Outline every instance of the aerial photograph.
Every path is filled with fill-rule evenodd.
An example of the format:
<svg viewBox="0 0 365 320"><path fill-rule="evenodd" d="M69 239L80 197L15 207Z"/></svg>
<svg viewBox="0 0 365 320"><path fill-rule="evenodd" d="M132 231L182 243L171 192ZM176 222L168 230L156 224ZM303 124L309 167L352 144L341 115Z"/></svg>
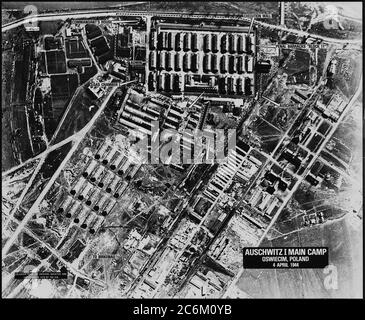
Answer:
<svg viewBox="0 0 365 320"><path fill-rule="evenodd" d="M2 282L3 299L191 299L273 299L363 299L363 103L362 2L219 2L201 1L5 2L2 6ZM161 318L169 310L161 309Z"/></svg>

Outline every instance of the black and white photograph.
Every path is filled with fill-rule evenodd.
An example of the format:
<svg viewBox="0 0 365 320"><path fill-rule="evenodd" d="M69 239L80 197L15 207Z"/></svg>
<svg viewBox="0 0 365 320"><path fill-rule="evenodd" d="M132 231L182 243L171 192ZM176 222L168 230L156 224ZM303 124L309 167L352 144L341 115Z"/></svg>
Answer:
<svg viewBox="0 0 365 320"><path fill-rule="evenodd" d="M211 315L211 320L231 313L230 301L253 299L363 299L363 103L362 2L232 2L194 1L6 2L2 5L2 299L130 299L129 319L143 315L172 319L175 314ZM173 300L180 305L172 309L151 302ZM194 303L184 304L185 299L194 299Z"/></svg>

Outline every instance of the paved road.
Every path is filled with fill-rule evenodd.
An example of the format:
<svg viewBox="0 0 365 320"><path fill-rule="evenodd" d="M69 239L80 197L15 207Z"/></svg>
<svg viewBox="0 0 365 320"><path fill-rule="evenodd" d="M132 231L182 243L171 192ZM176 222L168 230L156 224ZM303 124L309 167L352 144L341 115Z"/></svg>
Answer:
<svg viewBox="0 0 365 320"><path fill-rule="evenodd" d="M8 175L25 166L38 159L42 159L46 157L49 153L61 147L71 141L75 141L77 139L80 132L86 128L84 128L78 132L55 144L51 145L45 150L41 153L29 159L18 165L13 167L6 171L2 172L2 178L4 178ZM55 130L59 130L61 128L61 124L63 123L67 113L68 113L71 108L70 105L69 106L60 122L59 127ZM122 84L120 85L124 85L132 83L136 81L137 80L133 80ZM50 144L54 143L53 142L54 137L56 137L56 132L55 132L51 140Z"/></svg>
<svg viewBox="0 0 365 320"><path fill-rule="evenodd" d="M272 25L267 23L255 20L255 24L275 30L279 30L294 34L298 36L302 36L309 37L331 43L344 44L357 44L362 46L362 39L339 39L322 36L307 32L295 29L290 29L283 26Z"/></svg>
<svg viewBox="0 0 365 320"><path fill-rule="evenodd" d="M301 178L296 183L293 187L290 193L285 200L273 218L260 239L257 245L257 248L265 238L267 234L276 221L280 214L283 209L291 198L294 193L304 179L310 169L315 162L326 145L331 138L342 121L354 104L359 96L362 92L362 82L363 80L361 76L358 88L356 92L351 99L342 113L340 117L327 136L319 149L316 153L312 160L309 164L306 170L303 174ZM223 298L229 297L230 293L235 292L235 288L236 284L244 271L244 268L242 267L227 289L223 296Z"/></svg>
<svg viewBox="0 0 365 320"><path fill-rule="evenodd" d="M242 19L240 15L233 15L211 14L202 13L196 14L191 14L187 12L171 12L149 11L126 11L122 10L110 9L100 10L96 9L96 10L79 11L67 12L47 13L29 16L8 23L2 26L2 32L7 31L20 26L26 23L41 21L64 20L72 18L76 18L80 19L84 18L105 17L131 16L138 17L151 17L156 16L163 17L180 18L203 19L231 20L235 18L238 19ZM252 19L247 18L243 18L249 21Z"/></svg>
<svg viewBox="0 0 365 320"><path fill-rule="evenodd" d="M78 136L78 132L67 138L51 146L45 150L41 153L32 158L31 158L16 166L6 171L2 172L2 176L3 178L17 170L27 165L36 160L41 158L42 159L46 157L49 153L61 147L71 141L74 141Z"/></svg>
<svg viewBox="0 0 365 320"><path fill-rule="evenodd" d="M184 17L188 17L194 19L208 18L209 19L232 19L232 17L216 15L217 16L211 16L203 14L193 15L182 13L146 12L134 12L110 10L90 10L88 11L77 11L70 13L59 13L41 14L35 17L28 17L7 24L2 27L2 32L13 29L26 23L38 21L48 21L73 18L90 18L95 17L118 16L124 15L127 16L143 16L150 17L154 16L173 17L179 18ZM32 216L34 212L38 211L38 206L41 202L60 173L64 166L76 150L80 143L95 121L100 115L111 95L107 99L94 116L90 123L79 132L55 145L46 150L46 154L70 141L75 142L72 148L56 172L20 224L11 237L4 246L3 252L4 256ZM294 29L288 29L283 26L272 25L256 20L254 23L263 27L289 32L301 36L308 36L328 42L335 43L346 44L350 43L355 44L362 44L362 40L346 40L330 38L316 35ZM278 210L278 212L260 240L259 244L275 221L281 210ZM361 85L357 92L347 106L350 106L357 98L361 91ZM28 160L32 161L38 157L41 158L45 157L45 152L36 157ZM327 136L329 138L337 127L342 118L340 118L332 133ZM241 19L245 21L250 21L250 19L242 17ZM301 181L301 179L293 189L294 191ZM9 174L10 170L2 174ZM281 209L287 204L284 202ZM328 140L321 145L326 145ZM17 169L11 168L12 172ZM322 148L316 153L319 154ZM116 88L113 88L113 93Z"/></svg>
<svg viewBox="0 0 365 320"><path fill-rule="evenodd" d="M226 20L230 20L235 19L250 22L252 19L238 15L206 14L204 13L194 14L174 12L144 11L121 11L106 9L104 10L97 10L79 11L60 13L51 13L41 14L23 18L6 24L2 26L2 32L4 32L20 26L26 23L41 21L64 20L72 18L76 18L80 19L84 18L103 17L133 16L138 17L150 17L157 16L161 17L184 18L197 19ZM297 35L310 37L332 43L345 44L357 44L362 45L362 39L347 40L331 38L313 34L303 31L295 29L289 29L283 26L272 25L255 19L254 24L273 29L292 33Z"/></svg>
<svg viewBox="0 0 365 320"><path fill-rule="evenodd" d="M181 257L186 250L189 246L194 237L199 231L202 228L205 221L210 215L210 212L214 210L217 204L221 199L228 187L231 185L234 178L249 155L250 151L244 155L238 165L234 166L234 172L230 174L230 177L223 187L219 192L214 201L211 205L209 209L200 222L189 235L184 247L180 251L174 261L179 261ZM158 298L159 291L164 284L162 281L155 289L153 293L153 297ZM167 269L165 275L167 276L171 270L176 264L171 264L168 271ZM145 271L144 278L147 273ZM215 180L213 178L211 181ZM230 161L232 160L227 160Z"/></svg>
<svg viewBox="0 0 365 320"><path fill-rule="evenodd" d="M87 133L101 114L106 106L108 101L114 93L117 87L113 87L103 103L88 124L76 134L73 146L52 177L42 191L19 225L12 235L7 241L4 246L2 252L4 258L12 245L16 240L18 236L25 226L35 213L39 211L39 206L45 196L48 192L66 164L75 152L79 146L81 142Z"/></svg>

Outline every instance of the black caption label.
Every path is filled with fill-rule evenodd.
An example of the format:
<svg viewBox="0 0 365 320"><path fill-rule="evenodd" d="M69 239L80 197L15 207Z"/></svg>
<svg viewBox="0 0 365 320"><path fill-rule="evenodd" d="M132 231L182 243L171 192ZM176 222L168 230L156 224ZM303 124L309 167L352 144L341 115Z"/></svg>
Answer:
<svg viewBox="0 0 365 320"><path fill-rule="evenodd" d="M245 247L243 250L243 268L255 269L290 268L325 268L328 264L328 247L280 247L276 248L260 247Z"/></svg>

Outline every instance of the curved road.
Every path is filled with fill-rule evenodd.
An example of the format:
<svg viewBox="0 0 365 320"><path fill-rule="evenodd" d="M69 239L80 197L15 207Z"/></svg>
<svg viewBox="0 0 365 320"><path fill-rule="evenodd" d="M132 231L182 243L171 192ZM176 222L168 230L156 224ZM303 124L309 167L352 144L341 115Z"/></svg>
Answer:
<svg viewBox="0 0 365 320"><path fill-rule="evenodd" d="M97 10L79 11L60 13L48 13L30 16L8 23L2 26L2 32L4 32L20 26L26 23L41 21L64 20L72 18L83 18L120 16L151 17L155 16L168 17L198 19L204 19L231 20L236 18L245 21L251 21L251 19L240 15L235 15L205 14L204 13L198 14L194 14L174 12L144 11L127 11L106 9L104 10ZM254 24L264 27L296 34L299 36L306 36L332 43L345 44L357 44L362 45L362 39L354 39L350 40L338 39L317 35L303 31L294 29L289 29L283 26L273 25L260 21L255 20Z"/></svg>

